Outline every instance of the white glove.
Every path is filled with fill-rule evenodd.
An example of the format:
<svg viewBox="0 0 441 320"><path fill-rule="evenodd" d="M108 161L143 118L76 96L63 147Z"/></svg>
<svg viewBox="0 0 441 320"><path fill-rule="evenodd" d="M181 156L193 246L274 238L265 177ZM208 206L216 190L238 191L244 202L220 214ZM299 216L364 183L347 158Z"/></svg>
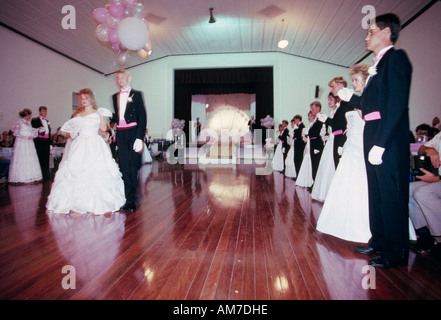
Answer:
<svg viewBox="0 0 441 320"><path fill-rule="evenodd" d="M327 117L326 115L322 113L318 113L317 115L317 119L321 122L325 122L327 118Z"/></svg>
<svg viewBox="0 0 441 320"><path fill-rule="evenodd" d="M368 161L373 165L378 165L382 164L382 156L385 150L385 149L374 145L369 152L368 157Z"/></svg>
<svg viewBox="0 0 441 320"><path fill-rule="evenodd" d="M338 155L340 155L341 156L343 152L343 148L342 147L338 147L337 151Z"/></svg>
<svg viewBox="0 0 441 320"><path fill-rule="evenodd" d="M133 146L133 150L138 153L140 153L142 151L143 147L143 141L140 139L136 139Z"/></svg>
<svg viewBox="0 0 441 320"><path fill-rule="evenodd" d="M348 101L350 100L354 92L354 90L353 89L343 88L338 91L338 95L342 100L347 102Z"/></svg>

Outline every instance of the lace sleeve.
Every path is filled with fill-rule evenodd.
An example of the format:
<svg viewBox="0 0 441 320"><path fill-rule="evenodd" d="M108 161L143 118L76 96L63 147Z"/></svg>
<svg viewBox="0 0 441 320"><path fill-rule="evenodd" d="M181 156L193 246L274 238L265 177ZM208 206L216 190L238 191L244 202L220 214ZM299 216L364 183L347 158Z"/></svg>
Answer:
<svg viewBox="0 0 441 320"><path fill-rule="evenodd" d="M75 117L64 123L60 130L63 132L68 133L69 133L72 139L74 139L79 133L81 127L80 124L80 117Z"/></svg>

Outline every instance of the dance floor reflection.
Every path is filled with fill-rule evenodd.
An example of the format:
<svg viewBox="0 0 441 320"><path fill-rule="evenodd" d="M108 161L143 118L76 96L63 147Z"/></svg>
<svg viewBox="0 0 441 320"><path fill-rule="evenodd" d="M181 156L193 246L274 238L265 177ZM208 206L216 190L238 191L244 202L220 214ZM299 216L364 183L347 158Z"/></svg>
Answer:
<svg viewBox="0 0 441 320"><path fill-rule="evenodd" d="M202 168L197 165L171 165L164 161L155 161L142 167L140 174L140 208L132 214L112 213L101 216L74 214L64 215L46 214L45 205L51 183L1 187L0 192L0 299L227 299L237 300L336 299L441 299L441 263L429 255L425 256L410 254L409 266L371 272L366 268L368 258L352 251L355 244L320 233L314 229L323 203L312 200L309 192L277 172L266 175L256 175L256 165L244 165ZM69 275L75 283L75 289L63 288L63 279ZM64 266L73 266L75 274L62 273ZM366 287L366 277L370 277L371 287Z"/></svg>

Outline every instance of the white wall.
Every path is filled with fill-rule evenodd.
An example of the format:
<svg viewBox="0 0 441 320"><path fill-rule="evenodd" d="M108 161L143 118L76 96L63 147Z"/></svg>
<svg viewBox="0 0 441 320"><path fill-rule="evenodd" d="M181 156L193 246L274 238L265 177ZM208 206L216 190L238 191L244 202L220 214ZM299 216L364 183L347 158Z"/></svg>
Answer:
<svg viewBox="0 0 441 320"><path fill-rule="evenodd" d="M133 77L132 86L144 92L148 116L149 133L154 137L163 137L169 128L173 117L174 75L174 70L181 69L249 67L264 66L274 66L274 118L276 122L280 122L284 119L291 120L295 114L301 114L306 122L310 103L315 100L315 86L319 85L322 93L318 100L322 103L324 113L330 112L327 105L328 83L334 76L343 76L349 80L346 68L331 65L280 53L257 53L253 54L222 54L169 57L139 66L130 70Z"/></svg>
<svg viewBox="0 0 441 320"><path fill-rule="evenodd" d="M432 124L432 119L436 116L441 117L441 43L439 34L441 30L441 2L437 1L432 7L416 20L407 27L402 30L400 37L397 43L397 47L402 48L407 52L413 66L413 75L409 105L410 125L411 130L415 133L415 128L420 124L425 123Z"/></svg>
<svg viewBox="0 0 441 320"><path fill-rule="evenodd" d="M2 76L0 82L0 131L9 130L19 117L18 112L24 108L32 109L33 117L38 115L38 106L43 105L48 106L48 119L50 120L52 129L55 130L71 117L72 111L72 91L78 92L81 88L90 87L95 91L99 105L105 106L103 98L100 94L102 85L106 83L105 77L89 69L55 53L27 39L22 37L7 29L0 27L0 38L2 42L0 49L0 68Z"/></svg>

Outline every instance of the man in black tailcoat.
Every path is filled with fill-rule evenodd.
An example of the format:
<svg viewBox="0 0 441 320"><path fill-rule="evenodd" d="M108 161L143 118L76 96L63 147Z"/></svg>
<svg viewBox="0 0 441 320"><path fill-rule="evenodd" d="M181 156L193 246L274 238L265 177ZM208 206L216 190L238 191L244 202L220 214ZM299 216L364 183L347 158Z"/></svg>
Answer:
<svg viewBox="0 0 441 320"><path fill-rule="evenodd" d="M409 146L408 137L409 127L408 104L412 70L411 64L404 50L396 50L393 46L398 38L400 28L400 19L394 14L384 14L376 18L374 23L370 26L365 40L367 50L374 52L376 56L365 89L360 97L351 94L348 89L343 89L338 92L339 97L349 102L352 106L361 109L365 121L364 134L364 146L368 183L370 226L372 237L367 246L354 248L358 252L370 255L380 253L376 258L369 260L369 264L378 268L387 268L399 265L407 265L408 261L409 241L408 210L409 188Z"/></svg>
<svg viewBox="0 0 441 320"><path fill-rule="evenodd" d="M302 136L303 129L305 128L305 125L303 124L301 115L297 115L293 117L295 124L293 139L294 137L294 162L297 175L299 174L301 165L303 160L303 155L306 143L303 141Z"/></svg>
<svg viewBox="0 0 441 320"><path fill-rule="evenodd" d="M288 122L287 120L283 120L282 122L282 126L283 130L281 136L280 134L279 139L281 142L282 149L283 155L283 163L284 167L283 174L285 171L285 161L290 148L290 145L288 140L289 138L289 129L287 128L288 124Z"/></svg>
<svg viewBox="0 0 441 320"><path fill-rule="evenodd" d="M115 75L117 83L121 90L112 96L112 100L115 112L111 120L116 124L116 140L119 156L119 163L124 183L126 202L120 210L136 211L138 183L138 171L141 166L141 157L144 146L143 141L146 129L147 120L147 116L142 92L135 90L130 87L131 76L127 70L118 70Z"/></svg>
<svg viewBox="0 0 441 320"><path fill-rule="evenodd" d="M322 136L325 131L326 126L322 122L318 121L317 116L321 114L321 104L319 101L315 101L310 104L310 109L312 114L315 118L313 123L310 127L308 133L309 138L310 142L310 152L312 171L312 177L314 181L315 179L324 147L324 143L322 139Z"/></svg>
<svg viewBox="0 0 441 320"><path fill-rule="evenodd" d="M51 179L50 175L49 162L50 156L51 134L50 122L46 119L47 115L47 106L39 106L39 116L31 119L31 124L33 128L40 128L38 136L34 140L34 142L43 176L43 180L47 181Z"/></svg>

